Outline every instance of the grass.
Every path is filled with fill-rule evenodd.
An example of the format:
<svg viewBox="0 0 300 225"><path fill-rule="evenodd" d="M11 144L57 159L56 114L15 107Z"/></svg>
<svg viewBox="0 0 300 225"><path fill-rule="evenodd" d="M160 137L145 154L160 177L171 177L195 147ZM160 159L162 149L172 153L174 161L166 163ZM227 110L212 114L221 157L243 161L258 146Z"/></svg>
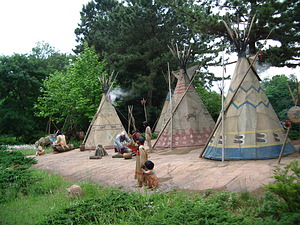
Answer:
<svg viewBox="0 0 300 225"><path fill-rule="evenodd" d="M165 193L159 193L150 191L145 194L123 191L117 188L106 187L90 182L77 183L83 188L84 196L72 197L67 194L66 188L72 185L56 174L52 174L34 169L29 168L34 163L34 159L25 157L19 152L1 151L0 164L0 201L0 223L9 225L14 224L33 224L37 225L56 224L150 224L204 224L269 225L300 224L300 208L294 205L293 212L285 210L282 200L270 192L263 198L256 197L249 193L239 193L223 191L217 192L210 190L203 192L190 192L175 190ZM298 175L299 171L298 164L291 167ZM279 178L288 178L293 175L286 176L283 170L283 175L278 173ZM21 165L15 168L16 163ZM290 184L286 187L293 188Z"/></svg>
<svg viewBox="0 0 300 225"><path fill-rule="evenodd" d="M37 154L36 153L36 150L34 146L30 147L31 146L26 147L26 146L23 148L8 148L13 151L20 152L26 156L33 155ZM48 147L44 147L45 153L46 154L53 153L53 150L51 146L46 146Z"/></svg>
<svg viewBox="0 0 300 225"><path fill-rule="evenodd" d="M66 188L72 185L71 184L62 179L59 175L55 174L48 174L46 171L32 170L33 174L32 175L37 178L38 182L37 182L30 187L29 194L25 195L19 194L17 198L12 201L7 202L0 205L0 218L1 224L34 224L42 222L45 218L46 215L56 212L59 212L65 208L82 201L92 198L96 196L100 196L100 186L89 182L82 183L78 184L84 189L85 195L81 198L70 198L67 194Z"/></svg>
<svg viewBox="0 0 300 225"><path fill-rule="evenodd" d="M62 179L59 175L37 170L31 170L34 176L38 181L31 186L27 195L20 194L15 200L1 204L0 217L2 224L69 224L222 224L259 224L257 219L253 219L261 201L247 194L239 194L231 192L226 192L205 194L189 193L174 190L168 193L156 193L144 194L125 192L115 188L105 187L89 182L79 183L84 192L84 196L72 198L68 196L66 190L71 184Z"/></svg>

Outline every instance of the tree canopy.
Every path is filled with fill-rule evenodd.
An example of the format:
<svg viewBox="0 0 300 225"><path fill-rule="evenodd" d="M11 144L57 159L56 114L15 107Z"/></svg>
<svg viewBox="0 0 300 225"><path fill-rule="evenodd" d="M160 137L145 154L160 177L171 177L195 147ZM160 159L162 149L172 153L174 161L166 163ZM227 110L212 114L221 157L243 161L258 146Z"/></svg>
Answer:
<svg viewBox="0 0 300 225"><path fill-rule="evenodd" d="M57 71L49 75L43 82L42 95L38 98L38 102L35 106L38 111L37 115L41 117L49 117L59 125L62 130L66 131L80 129L86 127L90 120L94 115L102 97L102 88L97 77L107 76L105 61L99 61L99 57L95 52L94 48L91 48L85 45L83 53L78 56L74 62L75 63L68 66L66 72Z"/></svg>
<svg viewBox="0 0 300 225"><path fill-rule="evenodd" d="M22 137L25 142L29 141L34 135L38 135L44 129L43 124L45 124L42 120L35 117L33 107L36 100L40 94L40 88L42 85L43 80L48 74L53 73L58 69L62 70L69 62L69 57L64 54L61 54L57 52L46 43L38 43L30 55L13 54L12 56L0 56L0 82L1 86L0 95L0 134L8 134L13 135L18 138ZM47 50L47 55L38 54L37 49L43 50Z"/></svg>

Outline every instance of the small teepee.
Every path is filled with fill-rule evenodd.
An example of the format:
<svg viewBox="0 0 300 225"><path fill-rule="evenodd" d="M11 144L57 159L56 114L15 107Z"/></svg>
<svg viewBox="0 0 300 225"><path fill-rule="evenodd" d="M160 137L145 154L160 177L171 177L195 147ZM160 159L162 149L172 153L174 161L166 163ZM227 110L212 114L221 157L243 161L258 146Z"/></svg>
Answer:
<svg viewBox="0 0 300 225"><path fill-rule="evenodd" d="M110 99L109 92L112 86L115 77L113 73L108 77L104 75L99 79L102 86L103 91L103 95L100 104L96 113L91 123L84 139L83 144L85 144L85 149L91 149L95 150L99 144L106 148L113 148L115 136L121 132L125 130L113 105Z"/></svg>
<svg viewBox="0 0 300 225"><path fill-rule="evenodd" d="M224 103L223 126L222 130L221 113L210 138L207 143L202 154L207 159L221 160L239 160L262 159L278 158L286 136L286 134L275 112L266 95L259 84L260 79L256 71L255 66L256 56L246 57L246 48L248 44L248 39L251 28L251 23L245 37L240 38L237 31L233 31L225 22L225 25L238 50L238 59L231 82L227 96ZM283 155L292 154L295 150L292 144L289 141L285 146Z"/></svg>
<svg viewBox="0 0 300 225"><path fill-rule="evenodd" d="M178 80L172 98L172 108L168 118L165 118L165 122L154 145L155 149L164 148L168 148L197 147L205 144L215 124L211 116L200 98L193 85L188 72L186 66L190 51L190 48L183 52L182 57L181 54L173 48L170 48L171 52L177 59L181 70L172 73ZM193 68L193 72L190 71L190 74L194 74L198 66Z"/></svg>

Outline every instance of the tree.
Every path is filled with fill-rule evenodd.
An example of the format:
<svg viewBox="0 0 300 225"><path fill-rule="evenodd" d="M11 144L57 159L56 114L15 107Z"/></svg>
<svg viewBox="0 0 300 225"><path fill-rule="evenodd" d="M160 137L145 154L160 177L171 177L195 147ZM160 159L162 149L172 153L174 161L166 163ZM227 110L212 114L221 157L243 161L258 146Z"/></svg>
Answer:
<svg viewBox="0 0 300 225"><path fill-rule="evenodd" d="M40 89L43 80L49 73L54 72L55 69L61 69L65 67L66 63L69 63L67 56L63 54L61 55L53 49L47 56L42 58L33 51L33 54L25 55L15 54L11 56L0 56L0 82L1 86L0 95L0 134L5 134L12 135L26 143L35 139L45 127L42 126L45 121L34 116L34 111L33 107L34 103L40 94ZM60 66L57 68L53 61L56 61ZM42 51L43 46L39 46Z"/></svg>
<svg viewBox="0 0 300 225"><path fill-rule="evenodd" d="M193 32L206 32L213 34L225 41L230 39L221 21L221 19L232 22L233 21L240 26L240 30L244 28L246 22L248 22L255 18L249 40L249 54L254 55L258 50L262 50L264 63L268 63L272 66L281 67L286 66L291 67L295 67L299 65L300 47L299 43L300 37L300 25L299 21L300 3L298 0L285 0L281 1L277 0L227 0L226 1L214 0L209 1L197 1L198 4L195 4L192 9L186 7L185 9L188 16L189 27L195 31ZM198 12L203 5L214 8L215 16L210 17L203 19ZM279 46L275 46L269 47L265 46L265 39L276 41L280 43ZM222 12L224 16L220 16ZM215 20L219 18L219 22Z"/></svg>
<svg viewBox="0 0 300 225"><path fill-rule="evenodd" d="M287 118L287 113L290 108L294 106L294 103L291 96L288 88L287 83L292 87L296 86L295 85L295 77L293 76L292 75L289 79L287 76L283 75L278 75L271 78L267 78L263 80L262 85L265 90L265 92L274 109L278 116L281 121L284 121L289 118Z"/></svg>
<svg viewBox="0 0 300 225"><path fill-rule="evenodd" d="M42 88L42 94L38 99L38 101L35 107L38 111L37 115L40 117L51 117L52 120L59 124L64 131L74 130L84 128L89 124L89 120L93 117L100 102L102 95L102 91L101 86L98 80L98 77L105 76L106 72L105 69L106 65L105 61L99 61L99 57L95 52L94 48L90 48L86 45L82 54L78 56L73 64L68 66L66 72L57 71L49 76L44 81L44 88Z"/></svg>
<svg viewBox="0 0 300 225"><path fill-rule="evenodd" d="M142 98L147 99L147 107L151 109L147 112L154 112L149 117L153 121L157 118L158 114L157 106L161 105L167 92L167 84L163 78L162 71L167 71L167 63L170 62L171 69L177 70L177 64L174 59L169 50L168 45L174 44L178 44L179 48L192 44L192 58L189 65L201 63L203 70L208 66L210 61L214 61L216 57L216 49L208 45L209 39L209 35L202 35L191 32L184 24L185 16L178 10L170 5L171 1L166 1L158 0L154 1L142 0L138 1L134 0L127 0L120 3L114 0L108 0L102 1L96 0L87 4L83 9L81 13L81 23L75 31L79 44L76 50L80 52L84 40L91 46L95 46L96 52L106 59L110 70L114 70L119 72L118 82L122 88L126 91L132 90L131 94L123 100L119 108L124 114L128 104L135 104L138 112L143 111L141 104L139 103ZM204 78L214 79L214 75L210 74ZM184 2L178 1L179 6L183 6ZM204 56L203 52L211 54Z"/></svg>
<svg viewBox="0 0 300 225"><path fill-rule="evenodd" d="M222 109L222 102L221 95L217 93L214 91L209 91L204 88L200 85L199 84L196 86L196 90L198 93L205 106L214 120L215 121L217 121L218 118Z"/></svg>

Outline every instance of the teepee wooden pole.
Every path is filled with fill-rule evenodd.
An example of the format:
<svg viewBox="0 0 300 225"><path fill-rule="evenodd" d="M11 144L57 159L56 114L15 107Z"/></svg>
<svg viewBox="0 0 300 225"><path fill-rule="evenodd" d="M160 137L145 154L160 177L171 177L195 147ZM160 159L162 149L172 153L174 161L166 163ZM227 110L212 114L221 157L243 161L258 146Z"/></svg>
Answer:
<svg viewBox="0 0 300 225"><path fill-rule="evenodd" d="M170 101L170 111L172 111L172 100L171 85L171 75L169 63L168 64L168 81L169 85ZM171 122L170 126L171 134L170 149L172 150L173 136L173 116L171 113Z"/></svg>
<svg viewBox="0 0 300 225"><path fill-rule="evenodd" d="M225 73L224 68L224 52L223 50L222 59L222 65L223 63L222 70L223 70L222 73L222 91L221 95L222 99L221 98L222 102L222 114L221 112L222 120L222 162L226 161L225 160L225 140L224 135L225 131L224 118L224 71Z"/></svg>
<svg viewBox="0 0 300 225"><path fill-rule="evenodd" d="M278 160L278 164L280 164L280 160L281 161L284 150L288 137L288 136L290 129L291 126L289 126L287 130L285 139L282 146Z"/></svg>

